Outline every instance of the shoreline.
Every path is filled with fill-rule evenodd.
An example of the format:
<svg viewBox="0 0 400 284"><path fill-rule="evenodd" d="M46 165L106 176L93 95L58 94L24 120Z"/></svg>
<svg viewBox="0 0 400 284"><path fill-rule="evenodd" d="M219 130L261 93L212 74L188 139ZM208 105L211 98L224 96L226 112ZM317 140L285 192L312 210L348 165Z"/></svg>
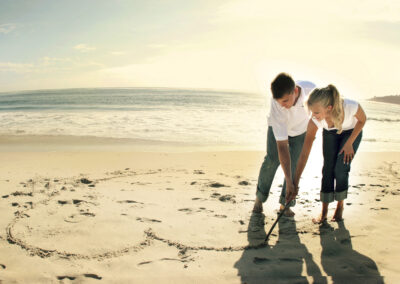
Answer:
<svg viewBox="0 0 400 284"><path fill-rule="evenodd" d="M0 135L0 152L4 153L11 152L138 152L161 153L178 153L209 152L266 152L265 146L230 144L206 145L206 144L171 141L148 140L142 139L89 136L57 135ZM392 151L385 149L380 151L362 150L358 153L385 153L389 152L398 153L399 151ZM316 152L320 145L314 145L312 152ZM363 139L367 142L374 142L374 140L368 139Z"/></svg>
<svg viewBox="0 0 400 284"><path fill-rule="evenodd" d="M95 151L148 152L155 152L160 153L167 152L185 152L201 152L224 151L259 151L255 146L233 145L220 145L210 145L173 141L167 141L125 138L115 138L109 137L87 136L59 135L0 135L0 152L15 152L22 151L27 152L66 151L74 151L83 152L87 151L91 152Z"/></svg>

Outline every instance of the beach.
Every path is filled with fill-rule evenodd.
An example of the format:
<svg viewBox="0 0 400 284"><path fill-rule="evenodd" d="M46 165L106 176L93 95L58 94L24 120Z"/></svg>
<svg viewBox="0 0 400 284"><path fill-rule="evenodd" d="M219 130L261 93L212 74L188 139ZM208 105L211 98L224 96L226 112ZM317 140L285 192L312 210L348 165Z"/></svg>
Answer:
<svg viewBox="0 0 400 284"><path fill-rule="evenodd" d="M351 284L400 283L400 216L400 131L399 54L400 1L309 1L301 2L225 0L217 1L56 1L52 0L32 1L0 0L0 284L95 283L194 284L285 284L320 283ZM284 195L286 180L290 188L299 189L294 208L286 211ZM332 179L339 192L332 195L342 201L330 203L326 221L326 195L331 200ZM300 180L295 176L295 161L303 168L304 156L310 154ZM352 159L351 168L341 165L340 156Z"/></svg>
<svg viewBox="0 0 400 284"><path fill-rule="evenodd" d="M396 283L400 278L397 262L400 252L397 242L400 236L399 224L400 174L400 152L358 152L353 163L350 179L349 195L345 202L344 222L329 222L322 226L315 225L310 221L320 213L319 193L321 174L321 159L310 160L302 177L294 218L282 217L267 243L262 245L266 234L277 216L278 201L283 179L282 172L279 168L268 201L264 204L265 222L264 230L256 231L248 230L255 193L259 168L265 155L264 151L207 151L187 148L183 151L169 146L150 149L138 144L136 148L121 147L121 143L109 142L106 148L100 143L81 138L66 142L59 139L50 143L48 139L26 137L24 143L14 143L9 138L0 140L2 158L0 162L1 179L0 226L0 281L10 283L155 283L308 283ZM334 204L329 209L329 217L333 216Z"/></svg>

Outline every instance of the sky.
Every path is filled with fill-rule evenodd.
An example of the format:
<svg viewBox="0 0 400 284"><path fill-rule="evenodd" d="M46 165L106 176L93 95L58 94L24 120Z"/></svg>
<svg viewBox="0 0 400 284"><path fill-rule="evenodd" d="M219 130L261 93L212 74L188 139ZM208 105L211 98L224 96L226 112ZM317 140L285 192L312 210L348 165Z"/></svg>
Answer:
<svg viewBox="0 0 400 284"><path fill-rule="evenodd" d="M296 80L309 80L321 87L331 83L336 85L343 96L361 99L380 96L400 94L400 1L394 0L338 0L334 1L318 0L293 1L245 0L148 0L144 1L102 0L57 1L25 0L0 0L0 92L38 89L104 87L161 87L214 89L259 92L268 92L271 80L280 72L288 72Z"/></svg>

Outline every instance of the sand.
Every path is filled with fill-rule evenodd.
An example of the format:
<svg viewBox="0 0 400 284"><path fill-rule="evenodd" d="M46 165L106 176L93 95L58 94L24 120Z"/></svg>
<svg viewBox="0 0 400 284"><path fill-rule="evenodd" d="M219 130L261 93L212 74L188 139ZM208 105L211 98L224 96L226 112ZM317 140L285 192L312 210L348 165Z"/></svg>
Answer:
<svg viewBox="0 0 400 284"><path fill-rule="evenodd" d="M280 168L272 187L272 193L265 205L264 229L253 231L248 229L250 219L258 217L251 213L259 169L265 153L260 151L177 152L173 151L152 152L120 150L117 146L107 149L76 150L61 147L47 151L43 144L39 150L27 143L22 147L2 148L0 166L0 282L9 283L267 283L398 283L400 276L398 261L400 254L399 206L400 196L400 153L358 153L352 167L349 196L345 203L344 222L329 222L321 227L310 222L320 212L319 189L321 174L321 160L314 157L308 164L301 182L294 218L283 217L275 229L268 243L263 246L263 239L276 218L282 177ZM331 218L334 208L333 203L328 214Z"/></svg>

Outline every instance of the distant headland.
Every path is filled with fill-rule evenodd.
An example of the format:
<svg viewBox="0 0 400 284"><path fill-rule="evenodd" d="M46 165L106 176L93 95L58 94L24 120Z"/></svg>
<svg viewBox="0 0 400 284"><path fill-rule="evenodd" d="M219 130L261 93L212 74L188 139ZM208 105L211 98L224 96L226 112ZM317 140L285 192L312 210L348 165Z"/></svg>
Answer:
<svg viewBox="0 0 400 284"><path fill-rule="evenodd" d="M400 104L400 95L395 95L391 96L387 96L377 97L376 96L367 100L372 101L380 102L396 104Z"/></svg>

